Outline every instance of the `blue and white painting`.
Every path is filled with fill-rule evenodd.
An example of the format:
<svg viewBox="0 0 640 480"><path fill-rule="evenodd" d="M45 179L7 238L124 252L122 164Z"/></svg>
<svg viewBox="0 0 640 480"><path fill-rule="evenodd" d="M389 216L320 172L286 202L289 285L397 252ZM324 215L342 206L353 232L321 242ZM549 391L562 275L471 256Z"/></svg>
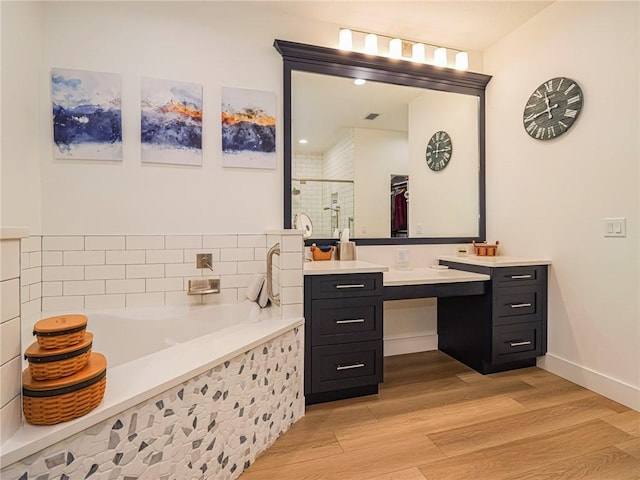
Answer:
<svg viewBox="0 0 640 480"><path fill-rule="evenodd" d="M272 92L233 88L222 88L222 116L221 120L222 138L222 166L229 167L276 169L276 95Z"/></svg>
<svg viewBox="0 0 640 480"><path fill-rule="evenodd" d="M54 158L100 160L122 160L121 84L120 75L116 74L56 68L51 71L52 89Z"/></svg>
<svg viewBox="0 0 640 480"><path fill-rule="evenodd" d="M147 78L143 78L141 84L141 162L178 164L185 165L202 165L202 127L203 105L202 85L193 83Z"/></svg>

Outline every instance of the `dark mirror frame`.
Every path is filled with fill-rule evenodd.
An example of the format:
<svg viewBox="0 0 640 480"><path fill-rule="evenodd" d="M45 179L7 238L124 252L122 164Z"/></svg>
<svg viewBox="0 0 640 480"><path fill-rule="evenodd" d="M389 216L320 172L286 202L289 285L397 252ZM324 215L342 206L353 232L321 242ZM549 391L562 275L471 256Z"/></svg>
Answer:
<svg viewBox="0 0 640 480"><path fill-rule="evenodd" d="M473 95L479 98L478 118L479 132L479 225L477 237L433 237L411 238L353 238L358 245L396 245L419 244L441 244L483 242L486 236L485 211L485 89L492 76L487 75L378 56L286 41L276 39L273 46L281 55L283 59L284 142L284 229L292 229L292 204L291 193L292 185L291 100L291 71L300 71L352 78L361 78L371 81ZM312 237L304 243L333 244L338 240Z"/></svg>

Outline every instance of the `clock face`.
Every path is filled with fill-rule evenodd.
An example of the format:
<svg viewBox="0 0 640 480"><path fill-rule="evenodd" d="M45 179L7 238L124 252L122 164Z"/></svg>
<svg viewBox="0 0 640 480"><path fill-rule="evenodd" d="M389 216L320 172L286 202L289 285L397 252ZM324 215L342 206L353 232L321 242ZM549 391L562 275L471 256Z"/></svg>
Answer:
<svg viewBox="0 0 640 480"><path fill-rule="evenodd" d="M525 130L532 138L540 140L549 140L557 137L568 131L579 115L583 102L583 93L578 84L572 79L564 77L556 77L542 84L532 93L525 106L523 116L523 122Z"/></svg>
<svg viewBox="0 0 640 480"><path fill-rule="evenodd" d="M425 156L428 167L435 171L439 171L445 168L448 164L452 155L452 144L450 136L445 131L438 131L432 136L427 145Z"/></svg>

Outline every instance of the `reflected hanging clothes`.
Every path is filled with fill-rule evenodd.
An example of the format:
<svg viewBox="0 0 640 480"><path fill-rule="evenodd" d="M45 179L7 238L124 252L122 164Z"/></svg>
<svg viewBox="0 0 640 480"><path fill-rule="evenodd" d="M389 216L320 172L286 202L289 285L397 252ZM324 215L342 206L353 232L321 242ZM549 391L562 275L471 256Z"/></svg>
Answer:
<svg viewBox="0 0 640 480"><path fill-rule="evenodd" d="M392 236L398 236L393 234L398 232L407 230L407 200L406 196L407 190L405 187L394 191L392 195L392 200L391 204L392 210L392 220L391 218L392 228Z"/></svg>

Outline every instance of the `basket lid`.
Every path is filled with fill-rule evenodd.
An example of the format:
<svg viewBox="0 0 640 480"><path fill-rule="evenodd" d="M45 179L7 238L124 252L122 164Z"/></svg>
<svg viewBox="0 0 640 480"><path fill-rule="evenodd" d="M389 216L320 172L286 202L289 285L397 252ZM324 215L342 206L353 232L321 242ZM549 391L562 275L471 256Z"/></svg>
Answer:
<svg viewBox="0 0 640 480"><path fill-rule="evenodd" d="M25 351L25 358L31 361L35 359L50 357L62 357L62 359L75 352L84 350L91 346L93 341L94 335L90 332L85 332L82 340L78 343L67 347L51 349L43 349L37 341L32 343Z"/></svg>
<svg viewBox="0 0 640 480"><path fill-rule="evenodd" d="M68 376L51 380L43 380L39 381L32 378L28 368L22 372L22 382L24 390L35 391L57 390L88 382L97 377L101 376L106 372L107 364L105 356L96 352L92 352L85 367L73 375Z"/></svg>
<svg viewBox="0 0 640 480"><path fill-rule="evenodd" d="M86 327L87 323L87 316L80 314L70 314L66 315L55 316L42 319L36 322L34 326L34 334L43 334L62 333L70 331L78 331Z"/></svg>

